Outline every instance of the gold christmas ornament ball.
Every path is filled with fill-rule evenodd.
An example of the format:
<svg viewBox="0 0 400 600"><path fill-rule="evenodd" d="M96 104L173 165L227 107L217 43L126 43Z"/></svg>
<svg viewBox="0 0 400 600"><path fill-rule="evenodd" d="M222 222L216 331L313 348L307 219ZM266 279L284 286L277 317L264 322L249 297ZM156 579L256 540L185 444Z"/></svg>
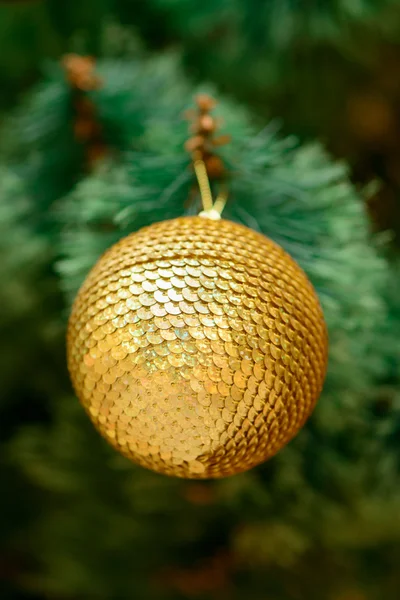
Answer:
<svg viewBox="0 0 400 600"><path fill-rule="evenodd" d="M178 218L149 226L121 240L105 253L90 272L75 301L68 328L68 363L73 384L79 398L97 429L117 450L136 463L160 473L187 478L218 478L245 471L273 456L297 433L312 412L322 388L327 365L327 336L323 315L314 289L297 263L271 240L241 225L225 220L213 220L199 216Z"/></svg>

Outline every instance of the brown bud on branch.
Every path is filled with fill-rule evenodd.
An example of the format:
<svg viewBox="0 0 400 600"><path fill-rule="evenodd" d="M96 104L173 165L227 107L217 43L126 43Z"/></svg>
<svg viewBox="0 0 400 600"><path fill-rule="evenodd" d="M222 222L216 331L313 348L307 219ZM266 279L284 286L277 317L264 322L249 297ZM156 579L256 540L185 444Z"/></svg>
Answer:
<svg viewBox="0 0 400 600"><path fill-rule="evenodd" d="M226 135L214 136L221 123L220 120L214 117L211 112L217 103L215 99L208 95L204 94L200 94L195 99L197 109L192 109L186 112L185 117L191 122L189 130L192 135L187 141L184 148L191 154L193 161L202 160L205 164L207 170L208 178L216 180L223 179L226 174L225 167L221 158L215 153L215 149L230 142L230 136Z"/></svg>
<svg viewBox="0 0 400 600"><path fill-rule="evenodd" d="M74 122L74 132L76 140L85 145L86 163L87 168L90 172L97 162L105 156L107 149L103 138L101 125L97 119L96 108L92 100L87 96L87 92L95 90L100 88L102 84L101 80L95 72L95 59L89 56L81 56L74 54L67 54L62 59L62 64L65 70L66 78L71 88L73 95L73 106L75 115Z"/></svg>

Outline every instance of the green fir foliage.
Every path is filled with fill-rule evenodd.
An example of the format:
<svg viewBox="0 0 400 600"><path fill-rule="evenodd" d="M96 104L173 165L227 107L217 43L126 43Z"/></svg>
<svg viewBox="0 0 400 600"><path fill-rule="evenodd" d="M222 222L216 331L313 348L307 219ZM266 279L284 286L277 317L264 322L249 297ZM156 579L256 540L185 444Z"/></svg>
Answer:
<svg viewBox="0 0 400 600"><path fill-rule="evenodd" d="M1 600L179 600L185 598L232 600L391 600L397 597L400 526L399 514L400 354L399 267L397 257L388 257L385 237L373 237L364 206L371 192L352 185L345 162L333 160L319 142L302 143L231 98L244 97L263 114L270 112L270 98L281 99L282 90L298 88L299 105L323 120L328 130L338 125L324 120L336 98L306 95L303 75L313 79L308 53L302 54L303 71L291 60L298 49L328 47L337 56L358 56L353 32L395 34L397 0L264 1L114 0L28 1L0 4L0 82L10 86L1 103L2 109L39 74L39 60L77 49L115 57L99 60L96 69L103 86L89 93L109 153L89 174L85 168L85 146L75 141L73 99L60 66L45 62L43 79L0 124L0 419L0 477L5 488L0 505ZM71 302L85 277L103 251L123 236L153 222L198 212L199 199L190 194L196 181L183 145L189 134L183 114L199 90L221 96L218 88L227 91L215 110L233 141L219 150L228 168L229 202L223 215L262 232L284 247L304 268L317 289L327 320L330 342L329 371L324 391L312 418L295 440L274 458L253 471L220 481L193 482L164 477L135 466L108 446L94 429L71 389L65 366L64 333ZM302 110L292 113L293 130L302 133L309 129ZM143 46L153 50L175 47L159 57L143 57ZM333 92L349 82L340 75L330 78ZM197 85L198 79L214 81L213 85Z"/></svg>
<svg viewBox="0 0 400 600"><path fill-rule="evenodd" d="M34 201L44 209L49 207L55 200L69 191L83 168L83 147L78 144L74 138L73 123L74 114L72 96L61 67L48 65L46 78L22 104L3 127L0 148L0 155L24 182Z"/></svg>
<svg viewBox="0 0 400 600"><path fill-rule="evenodd" d="M130 598L128 590L154 598L175 598L168 574L220 551L234 552L242 562L234 577L238 599L251 592L258 598L258 569L270 569L270 594L277 594L278 576L288 578L320 548L321 556L345 552L356 565L361 551L367 552L377 544L393 544L400 534L396 508L400 491L393 483L399 463L391 449L400 411L398 395L381 385L390 367L379 343L388 317L384 293L388 277L386 264L371 243L361 197L348 180L345 166L332 161L318 144L302 146L293 138L282 138L271 124L265 129L242 108L223 100L217 109L234 140L222 152L231 172L231 196L225 215L261 231L280 243L305 269L316 286L324 308L330 335L330 369L324 393L312 419L296 440L270 462L252 472L222 481L197 484L162 477L133 466L109 448L93 429L77 400L63 392L53 407L51 423L25 426L8 446L9 459L42 494L45 509L28 530L23 544L38 557L39 567L26 575L27 586L70 597ZM72 298L86 274L102 252L123 235L155 221L195 212L196 206L187 202L194 180L183 145L188 133L182 115L195 91L186 81L172 57L135 65L110 60L97 67L105 86L92 94L110 146L110 157L90 176L83 179L66 198L57 201L53 214L60 224L59 269L63 286ZM379 413L383 390L390 398L390 407ZM196 492L210 499L197 505ZM385 344L392 334L385 330Z"/></svg>

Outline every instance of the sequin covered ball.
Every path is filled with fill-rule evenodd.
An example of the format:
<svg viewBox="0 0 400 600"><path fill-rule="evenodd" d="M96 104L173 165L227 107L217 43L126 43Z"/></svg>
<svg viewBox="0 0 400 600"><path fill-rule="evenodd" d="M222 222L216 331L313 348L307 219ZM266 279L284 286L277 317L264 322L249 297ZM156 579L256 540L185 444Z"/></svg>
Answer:
<svg viewBox="0 0 400 600"><path fill-rule="evenodd" d="M191 478L218 478L245 471L273 456L300 430L314 408L324 381L327 359L327 335L323 316L315 291L300 267L277 245L267 238L241 225L225 220L213 220L201 217L184 217L148 226L119 241L102 256L87 277L74 303L68 330L68 360L71 377L77 394L97 429L118 451L140 465L168 475Z"/></svg>

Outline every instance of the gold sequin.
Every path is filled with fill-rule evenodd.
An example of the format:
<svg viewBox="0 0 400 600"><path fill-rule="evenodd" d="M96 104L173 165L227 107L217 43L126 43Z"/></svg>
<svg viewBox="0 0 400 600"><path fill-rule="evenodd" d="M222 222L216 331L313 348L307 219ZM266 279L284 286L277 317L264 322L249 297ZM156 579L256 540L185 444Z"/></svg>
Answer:
<svg viewBox="0 0 400 600"><path fill-rule="evenodd" d="M314 407L322 386L326 369L327 341L323 317L315 292L302 271L286 253L270 240L242 226L224 220L214 221L198 217L187 217L155 224L125 238L105 253L92 270L77 296L69 323L68 342L68 364L75 390L97 428L114 447L133 461L153 470L180 477L209 478L221 477L247 470L272 456L294 436Z"/></svg>

